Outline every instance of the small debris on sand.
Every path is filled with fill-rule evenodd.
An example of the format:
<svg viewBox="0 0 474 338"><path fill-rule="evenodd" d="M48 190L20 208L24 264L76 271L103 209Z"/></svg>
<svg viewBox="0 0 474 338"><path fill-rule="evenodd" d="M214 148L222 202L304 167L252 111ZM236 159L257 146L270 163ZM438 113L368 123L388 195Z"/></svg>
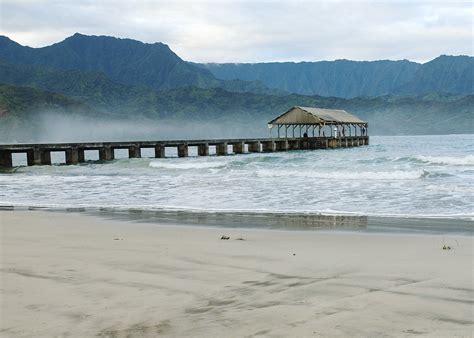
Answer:
<svg viewBox="0 0 474 338"><path fill-rule="evenodd" d="M236 238L236 240L244 241L245 239L242 237L238 237L240 238Z"/></svg>
<svg viewBox="0 0 474 338"><path fill-rule="evenodd" d="M223 240L228 240L231 238L228 236L222 235L220 239Z"/></svg>
<svg viewBox="0 0 474 338"><path fill-rule="evenodd" d="M444 245L442 249L445 250L451 250L451 247L449 246Z"/></svg>

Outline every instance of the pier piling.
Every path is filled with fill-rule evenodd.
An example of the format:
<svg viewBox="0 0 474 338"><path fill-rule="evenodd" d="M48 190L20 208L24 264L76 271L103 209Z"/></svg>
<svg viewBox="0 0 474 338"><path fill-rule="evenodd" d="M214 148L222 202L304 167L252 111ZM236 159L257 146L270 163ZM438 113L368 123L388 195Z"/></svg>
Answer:
<svg viewBox="0 0 474 338"><path fill-rule="evenodd" d="M140 158L141 156L141 150L139 146L133 145L128 147L129 157L130 158Z"/></svg>
<svg viewBox="0 0 474 338"><path fill-rule="evenodd" d="M235 142L237 143L233 143L233 152L236 154L243 154L245 150L245 142Z"/></svg>
<svg viewBox="0 0 474 338"><path fill-rule="evenodd" d="M228 154L228 144L225 142L221 143L216 144L216 155L220 156L224 156Z"/></svg>
<svg viewBox="0 0 474 338"><path fill-rule="evenodd" d="M66 164L75 164L79 163L79 150L76 148L70 148L65 151L65 156Z"/></svg>
<svg viewBox="0 0 474 338"><path fill-rule="evenodd" d="M178 157L187 157L188 155L188 145L186 144L179 144L177 149L178 151Z"/></svg>
<svg viewBox="0 0 474 338"><path fill-rule="evenodd" d="M270 141L266 141L262 142L262 151L265 152L272 152L276 151L276 142L272 140Z"/></svg>
<svg viewBox="0 0 474 338"><path fill-rule="evenodd" d="M12 158L12 153L8 151L0 151L0 166L7 167L12 167L13 163Z"/></svg>
<svg viewBox="0 0 474 338"><path fill-rule="evenodd" d="M99 159L103 161L112 160L114 159L114 150L110 147L104 147L99 149ZM130 154L130 149L129 152Z"/></svg>
<svg viewBox="0 0 474 338"><path fill-rule="evenodd" d="M209 146L206 142L205 144L199 144L198 147L198 156L208 156L209 154Z"/></svg>
<svg viewBox="0 0 474 338"><path fill-rule="evenodd" d="M159 144L160 145L155 145L154 150L155 148L155 158L164 158L165 156L165 147L163 145Z"/></svg>
<svg viewBox="0 0 474 338"><path fill-rule="evenodd" d="M248 142L248 151L251 152L261 152L261 142L259 141Z"/></svg>
<svg viewBox="0 0 474 338"><path fill-rule="evenodd" d="M65 164L75 164L85 162L85 150L98 150L100 160L109 161L115 158L114 149L128 149L129 158L141 158L141 148L150 148L155 150L155 158L166 158L165 147L173 147L177 148L179 158L188 156L189 147L197 147L198 156L209 156L209 145L216 146L216 155L221 156L228 154L228 145L232 145L234 154L244 154L247 147L249 153L283 151L309 149L321 149L343 147L355 147L369 144L369 136L350 136L337 138L331 137L283 138L274 139L268 138L252 139L191 140L169 141L111 142L101 143L94 142L86 143L27 144L20 144L0 145L0 167L13 167L12 153L26 153L27 165L51 165L51 152L65 152Z"/></svg>

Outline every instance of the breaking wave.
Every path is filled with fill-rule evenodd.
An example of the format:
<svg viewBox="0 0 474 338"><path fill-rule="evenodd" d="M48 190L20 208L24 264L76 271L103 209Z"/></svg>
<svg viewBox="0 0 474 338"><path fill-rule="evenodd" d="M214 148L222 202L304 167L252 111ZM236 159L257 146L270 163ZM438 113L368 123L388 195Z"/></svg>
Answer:
<svg viewBox="0 0 474 338"><path fill-rule="evenodd" d="M374 138L370 147L313 151L302 151L221 156L158 159L145 157L137 159L119 158L110 162L92 161L78 165L32 166L18 166L10 170L0 171L0 205L55 206L86 206L149 209L221 210L226 211L235 209L247 211L320 213L335 209L339 213L366 215L415 215L457 217L472 216L472 201L474 181L474 161L472 135L461 136L411 137L396 138L386 137Z"/></svg>
<svg viewBox="0 0 474 338"><path fill-rule="evenodd" d="M197 169L211 169L222 168L226 165L222 163L204 162L188 161L183 161L180 163L163 161L157 162L159 161L153 161L149 163L149 167L155 168L168 169L186 170Z"/></svg>
<svg viewBox="0 0 474 338"><path fill-rule="evenodd" d="M474 165L474 155L469 155L462 157L435 156L425 156L419 155L421 156L417 156L414 158L423 163L430 164L450 165L461 166L469 166Z"/></svg>
<svg viewBox="0 0 474 338"><path fill-rule="evenodd" d="M431 176L432 174L426 170L404 171L399 170L395 171L387 171L377 172L373 171L357 172L342 171L326 172L287 170L271 170L263 169L256 172L259 177L286 177L290 179L295 177L302 178L328 179L335 180L413 180L420 179Z"/></svg>

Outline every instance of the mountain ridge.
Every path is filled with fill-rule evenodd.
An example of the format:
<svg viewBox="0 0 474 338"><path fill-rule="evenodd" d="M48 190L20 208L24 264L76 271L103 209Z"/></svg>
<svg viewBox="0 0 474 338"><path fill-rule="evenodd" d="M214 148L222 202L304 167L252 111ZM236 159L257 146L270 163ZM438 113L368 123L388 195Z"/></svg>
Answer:
<svg viewBox="0 0 474 338"><path fill-rule="evenodd" d="M150 44L131 39L106 36L85 35L77 33L59 42L40 48L23 46L4 36L0 36L0 59L17 64L39 65L66 70L76 69L83 71L103 72L111 79L126 85L147 86L156 91L189 86L204 88L221 87L231 91L282 94L286 92L307 95L333 96L347 98L366 96L422 94L430 92L447 92L455 94L472 94L474 58L470 56L456 56L442 55L424 64L403 60L356 61L344 59L311 62L307 61L295 62L201 64L184 61L165 44L160 42Z"/></svg>
<svg viewBox="0 0 474 338"><path fill-rule="evenodd" d="M472 84L474 77L472 73L474 66L474 57L464 55L456 56L442 55L432 60L422 64L406 60L399 60L355 61L343 59L333 61L297 62L243 63L220 63L196 64L211 71L217 78L225 80L238 79L249 81L259 80L269 87L295 93L310 95L336 96L348 98L360 96L377 96L391 94L421 94L434 91L441 92L450 92L456 94L468 94L473 93ZM432 65L438 63L441 59L444 64L450 63L450 69L440 67L433 69ZM434 80L438 73L445 82L438 82ZM456 73L456 77L449 77L452 72Z"/></svg>

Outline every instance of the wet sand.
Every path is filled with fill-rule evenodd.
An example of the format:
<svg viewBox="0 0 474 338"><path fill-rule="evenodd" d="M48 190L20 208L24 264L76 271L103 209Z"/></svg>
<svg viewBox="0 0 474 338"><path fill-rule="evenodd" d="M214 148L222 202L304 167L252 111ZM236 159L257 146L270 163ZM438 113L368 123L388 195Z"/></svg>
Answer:
<svg viewBox="0 0 474 338"><path fill-rule="evenodd" d="M192 336L436 336L472 336L474 328L473 251L473 236L447 235L265 230L161 225L153 223L135 223L71 213L56 213L40 211L0 211L1 241L1 299L0 336L10 337L91 336L117 337ZM442 250L443 244L451 246L453 250ZM229 240L220 240L221 235L231 236Z"/></svg>

